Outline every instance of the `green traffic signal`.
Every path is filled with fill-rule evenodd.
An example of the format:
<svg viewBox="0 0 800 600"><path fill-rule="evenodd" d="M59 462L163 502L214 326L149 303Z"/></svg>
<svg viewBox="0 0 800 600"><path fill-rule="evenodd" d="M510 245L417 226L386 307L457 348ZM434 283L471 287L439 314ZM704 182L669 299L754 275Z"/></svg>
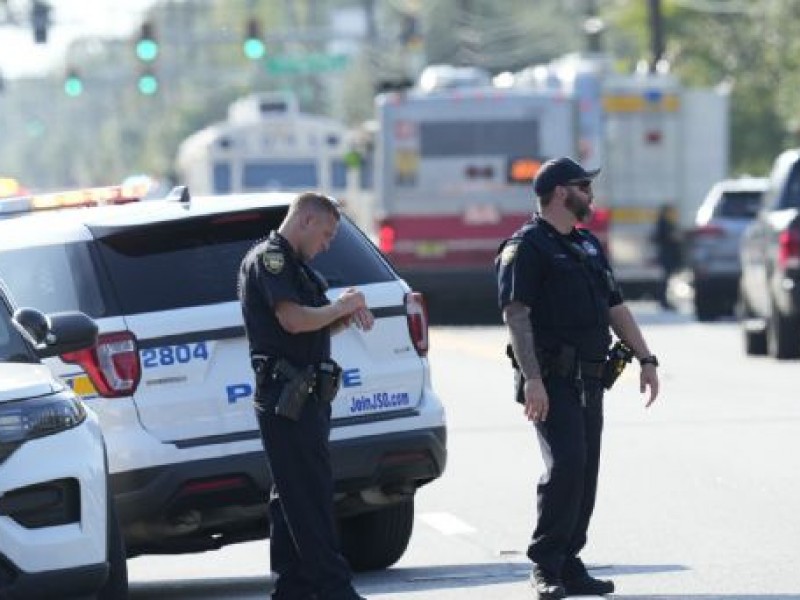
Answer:
<svg viewBox="0 0 800 600"><path fill-rule="evenodd" d="M83 83L80 77L75 73L69 73L64 82L64 91L67 96L72 97L76 97L81 95L83 91Z"/></svg>
<svg viewBox="0 0 800 600"><path fill-rule="evenodd" d="M157 93L159 85L156 76L150 73L146 73L139 76L138 85L139 92L143 95L150 96Z"/></svg>
<svg viewBox="0 0 800 600"><path fill-rule="evenodd" d="M246 40L243 44L243 52L247 59L256 60L263 58L265 54L265 44L259 39L252 38Z"/></svg>
<svg viewBox="0 0 800 600"><path fill-rule="evenodd" d="M149 63L153 61L157 58L159 51L159 45L156 39L155 30L153 23L149 21L145 21L141 26L135 49L137 57L140 61Z"/></svg>
<svg viewBox="0 0 800 600"><path fill-rule="evenodd" d="M244 56L250 60L258 60L264 57L266 49L263 39L260 20L254 17L252 17L247 20L244 40L242 45Z"/></svg>
<svg viewBox="0 0 800 600"><path fill-rule="evenodd" d="M139 60L146 62L152 62L158 56L158 46L157 42L151 39L140 39L136 45L136 54Z"/></svg>

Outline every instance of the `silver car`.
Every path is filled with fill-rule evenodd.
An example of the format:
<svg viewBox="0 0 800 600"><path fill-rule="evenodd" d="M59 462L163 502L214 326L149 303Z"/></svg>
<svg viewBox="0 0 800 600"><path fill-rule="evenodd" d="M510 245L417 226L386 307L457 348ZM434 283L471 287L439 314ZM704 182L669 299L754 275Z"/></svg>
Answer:
<svg viewBox="0 0 800 600"><path fill-rule="evenodd" d="M709 191L697 212L694 227L689 233L688 266L692 274L694 290L694 308L697 319L703 321L711 320L719 316L733 314L738 294L738 287L741 270L739 247L742 234L746 226L758 213L762 194L767 189L767 179L759 177L742 177L717 182Z"/></svg>

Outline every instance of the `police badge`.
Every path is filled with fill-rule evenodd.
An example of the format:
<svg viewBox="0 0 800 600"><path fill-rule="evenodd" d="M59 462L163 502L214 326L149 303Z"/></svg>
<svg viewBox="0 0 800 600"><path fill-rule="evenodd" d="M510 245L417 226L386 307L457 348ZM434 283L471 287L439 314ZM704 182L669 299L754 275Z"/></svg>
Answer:
<svg viewBox="0 0 800 600"><path fill-rule="evenodd" d="M516 254L520 241L509 241L504 247L501 254L501 265L506 266L510 264L513 260Z"/></svg>
<svg viewBox="0 0 800 600"><path fill-rule="evenodd" d="M284 255L280 252L265 252L262 256L262 261L266 269L273 274L277 274L281 272L285 263Z"/></svg>

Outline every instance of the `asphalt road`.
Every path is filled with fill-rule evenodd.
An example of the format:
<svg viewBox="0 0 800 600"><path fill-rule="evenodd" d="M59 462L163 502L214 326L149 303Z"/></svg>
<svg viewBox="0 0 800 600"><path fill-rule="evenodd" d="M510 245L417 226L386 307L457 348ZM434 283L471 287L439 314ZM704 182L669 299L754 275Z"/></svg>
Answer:
<svg viewBox="0 0 800 600"><path fill-rule="evenodd" d="M638 367L629 368L606 399L606 427L599 499L584 558L598 576L614 578L619 598L663 600L800 599L800 520L795 512L800 508L800 394L796 391L800 364L744 357L737 324L731 320L700 324L684 311L663 313L650 303L633 305L651 346L661 359L662 397L647 410L638 388ZM534 434L513 401L510 369L502 353L506 335L501 326L434 327L431 333L433 382L448 407L449 460L445 476L418 492L415 530L407 554L390 570L356 576L357 589L371 600L428 599L520 599L533 597L527 582L529 565L523 553L533 524L535 484L542 467ZM237 545L214 552L182 556L149 556L130 560L131 598L220 599L264 598L269 590L267 541Z"/></svg>

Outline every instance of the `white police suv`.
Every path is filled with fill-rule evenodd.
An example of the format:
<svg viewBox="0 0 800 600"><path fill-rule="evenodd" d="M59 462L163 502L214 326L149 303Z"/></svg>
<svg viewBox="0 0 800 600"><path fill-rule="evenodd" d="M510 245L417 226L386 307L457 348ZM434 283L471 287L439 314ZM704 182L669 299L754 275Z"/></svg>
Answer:
<svg viewBox="0 0 800 600"><path fill-rule="evenodd" d="M237 268L246 251L280 223L293 196L281 193L191 199L184 187L167 199L113 206L37 212L0 220L0 273L18 300L46 311L81 310L94 318L100 328L99 341L93 349L62 354L48 363L98 413L108 449L110 476L129 557L145 553L183 553L209 549L268 536L266 503L270 480L252 404L254 383L236 290ZM351 328L333 337L333 355L344 370L342 387L333 405L331 448L342 548L355 570L383 568L394 563L404 553L412 530L414 492L443 473L446 457L444 408L431 386L428 362L427 317L422 297L409 289L370 241L345 217L329 250L316 258L313 265L327 278L334 298L342 287L356 286L363 292L377 321L370 333ZM57 206L55 199L28 198L30 206Z"/></svg>
<svg viewBox="0 0 800 600"><path fill-rule="evenodd" d="M127 576L124 548L108 489L103 438L97 418L64 383L54 378L49 369L40 362L40 357L91 347L97 335L97 326L84 314L63 314L46 315L28 308L13 311L5 290L0 284L0 599L64 598L80 594L96 594L102 599L126 598Z"/></svg>

